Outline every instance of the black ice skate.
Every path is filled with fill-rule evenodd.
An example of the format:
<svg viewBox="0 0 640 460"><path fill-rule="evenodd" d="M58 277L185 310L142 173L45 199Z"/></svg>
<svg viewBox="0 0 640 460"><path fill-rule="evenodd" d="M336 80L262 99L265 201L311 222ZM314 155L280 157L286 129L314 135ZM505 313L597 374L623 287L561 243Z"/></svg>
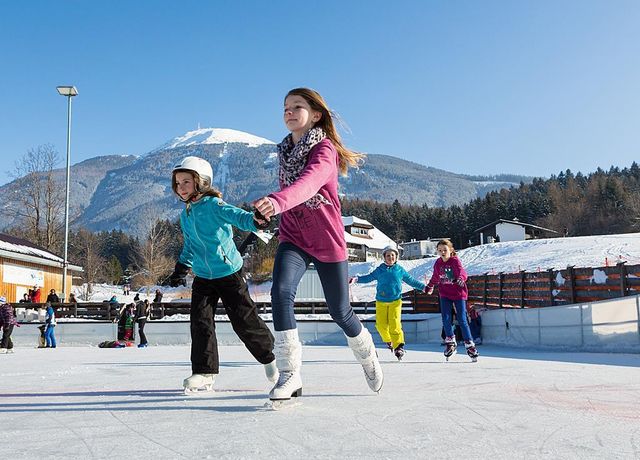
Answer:
<svg viewBox="0 0 640 460"><path fill-rule="evenodd" d="M465 341L465 345L466 351L469 357L471 358L472 362L477 362L477 357L478 359L479 354L477 350L473 341Z"/></svg>
<svg viewBox="0 0 640 460"><path fill-rule="evenodd" d="M386 345L389 350L393 353L394 353L394 349L391 342L386 342Z"/></svg>
<svg viewBox="0 0 640 460"><path fill-rule="evenodd" d="M402 343L398 345L398 347L394 350L394 354L398 360L399 361L401 361L404 356L406 352L404 348L404 344Z"/></svg>
<svg viewBox="0 0 640 460"><path fill-rule="evenodd" d="M456 354L457 350L457 345L455 339L455 337L451 336L449 336L445 338L445 349L444 354L446 361L449 361L449 358Z"/></svg>

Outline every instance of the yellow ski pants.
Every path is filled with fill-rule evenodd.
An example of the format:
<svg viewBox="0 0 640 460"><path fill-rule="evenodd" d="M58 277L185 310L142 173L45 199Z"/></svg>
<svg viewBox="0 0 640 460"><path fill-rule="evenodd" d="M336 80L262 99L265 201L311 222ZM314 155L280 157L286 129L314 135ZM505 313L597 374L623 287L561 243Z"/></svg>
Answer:
<svg viewBox="0 0 640 460"><path fill-rule="evenodd" d="M402 328L401 321L402 299L390 302L376 301L376 328L380 335L383 341L387 343L391 342L394 349L400 344L404 344L404 334Z"/></svg>

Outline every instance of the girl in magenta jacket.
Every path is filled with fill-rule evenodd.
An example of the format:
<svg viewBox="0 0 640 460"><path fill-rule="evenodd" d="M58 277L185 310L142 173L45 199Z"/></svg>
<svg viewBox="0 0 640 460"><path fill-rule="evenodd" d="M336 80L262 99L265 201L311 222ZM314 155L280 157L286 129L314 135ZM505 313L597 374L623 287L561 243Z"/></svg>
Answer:
<svg viewBox="0 0 640 460"><path fill-rule="evenodd" d="M466 302L468 295L468 290L466 284L467 274L460 260L457 256L453 245L450 240L444 239L438 242L437 249L439 256L434 265L432 276L427 286L427 293L431 294L436 286L438 286L441 312L445 336L445 350L444 354L447 360L456 353L457 344L454 335L452 323L452 313L454 307L465 343L467 353L475 363L478 353L474 344L467 319Z"/></svg>
<svg viewBox="0 0 640 460"><path fill-rule="evenodd" d="M280 377L270 394L271 401L286 400L301 394L301 347L294 314L294 300L298 284L310 263L314 264L320 277L329 311L334 321L341 327L354 354L363 367L368 386L376 393L382 388L383 377L371 335L354 313L349 301L347 252L338 193L338 172L345 174L349 166L356 166L363 156L345 148L334 126L331 113L325 101L315 90L298 87L287 94L284 101L284 122L290 132L278 146L280 190L254 202L256 208L267 220L280 213L279 244L274 262L273 281L271 293L275 341L274 353Z"/></svg>

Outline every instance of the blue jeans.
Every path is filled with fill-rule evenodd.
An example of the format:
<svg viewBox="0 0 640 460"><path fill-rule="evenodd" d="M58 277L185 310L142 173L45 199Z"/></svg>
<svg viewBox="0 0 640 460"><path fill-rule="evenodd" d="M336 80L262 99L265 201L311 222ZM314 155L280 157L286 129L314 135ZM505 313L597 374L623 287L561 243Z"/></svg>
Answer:
<svg viewBox="0 0 640 460"><path fill-rule="evenodd" d="M294 301L298 285L309 264L313 262L319 275L329 312L332 318L348 337L356 337L362 330L362 324L354 313L349 301L348 270L348 261L329 263L321 262L292 244L287 242L279 244L275 258L271 293L274 328L277 332L296 328L296 322L294 312Z"/></svg>
<svg viewBox="0 0 640 460"><path fill-rule="evenodd" d="M452 312L455 304L456 319L457 318L464 340L468 341L472 340L472 337L467 319L466 300L453 300L441 297L440 298L440 305L444 331L445 336L449 337L454 336L452 322Z"/></svg>
<svg viewBox="0 0 640 460"><path fill-rule="evenodd" d="M50 324L46 327L45 334L45 342L46 346L56 347L56 341L54 332L55 326Z"/></svg>

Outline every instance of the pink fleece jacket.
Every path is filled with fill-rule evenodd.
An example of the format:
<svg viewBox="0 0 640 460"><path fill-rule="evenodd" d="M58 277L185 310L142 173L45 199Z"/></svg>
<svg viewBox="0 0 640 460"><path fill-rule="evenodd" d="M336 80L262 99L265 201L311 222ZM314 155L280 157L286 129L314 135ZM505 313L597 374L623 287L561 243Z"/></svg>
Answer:
<svg viewBox="0 0 640 460"><path fill-rule="evenodd" d="M324 139L313 147L308 155L308 161L299 178L289 186L269 195L274 205L276 214L281 214L279 229L279 242L289 242L322 262L339 262L347 260L347 252L341 213L341 207L338 197L338 168L339 160L337 151L329 139ZM321 204L318 209L310 209L303 203L317 194L318 192L331 204Z"/></svg>
<svg viewBox="0 0 640 460"><path fill-rule="evenodd" d="M468 297L468 290L466 284L467 274L460 260L457 256L452 256L445 262L439 256L434 264L432 276L427 286L430 288L438 285L439 296L451 300L466 300ZM455 281L460 279L466 283L462 287Z"/></svg>

